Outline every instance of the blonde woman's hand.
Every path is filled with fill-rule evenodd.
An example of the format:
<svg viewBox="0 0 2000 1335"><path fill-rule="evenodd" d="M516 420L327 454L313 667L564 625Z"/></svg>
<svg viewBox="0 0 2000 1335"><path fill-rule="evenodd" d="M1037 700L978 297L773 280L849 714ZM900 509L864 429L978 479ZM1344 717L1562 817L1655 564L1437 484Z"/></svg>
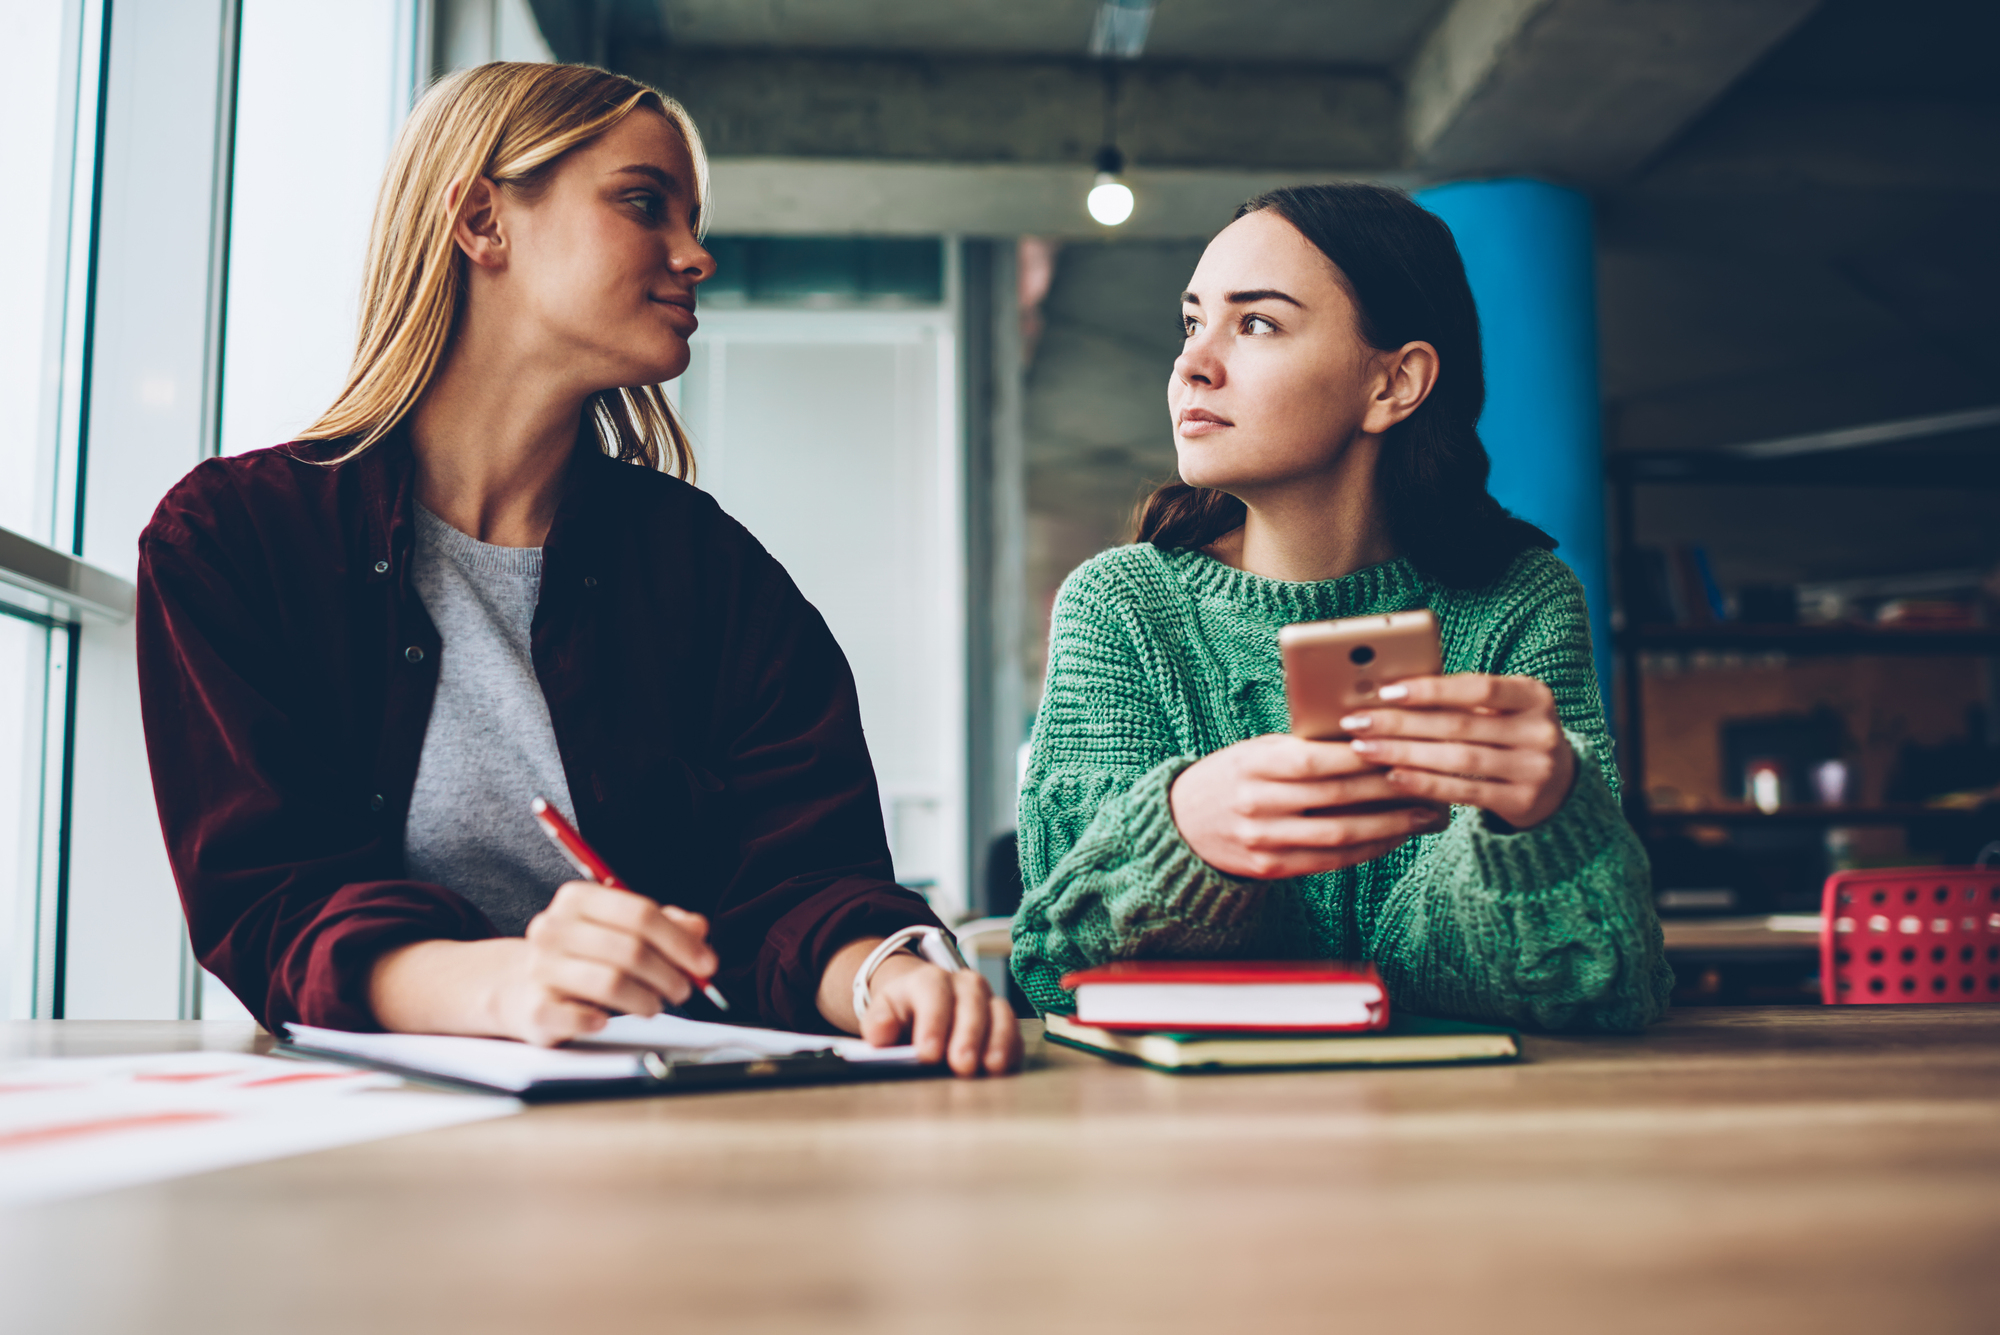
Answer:
<svg viewBox="0 0 2000 1335"><path fill-rule="evenodd" d="M1575 782L1577 760L1561 726L1551 690L1535 677L1465 673L1408 679L1382 688L1379 697L1389 704L1362 710L1342 720L1340 726L1356 735L1351 747L1369 762L1387 767L1386 779L1399 792L1430 802L1478 806L1520 831L1541 824L1564 804Z"/></svg>
<svg viewBox="0 0 2000 1335"><path fill-rule="evenodd" d="M660 904L633 892L575 880L560 887L547 909L530 921L524 938L497 938L468 942L433 940L401 946L384 953L370 974L370 1002L380 1024L393 1031L502 1036L548 1047L600 1030L613 1012L649 1016L690 997L696 977L711 977L719 961L706 939L709 925L704 916Z"/></svg>
<svg viewBox="0 0 2000 1335"><path fill-rule="evenodd" d="M529 922L525 934L528 950L521 978L499 998L501 1022L512 1035L537 1043L554 1043L601 1028L611 1013L652 1016L690 999L697 978L711 977L719 963L707 940L707 918L633 893L582 880L562 884L546 909Z"/></svg>
<svg viewBox="0 0 2000 1335"><path fill-rule="evenodd" d="M1203 758L1180 773L1169 790L1170 812L1184 839L1201 859L1226 874L1253 879L1286 878L1343 868L1380 857L1414 836L1444 828L1449 811L1391 783L1385 770L1344 742L1307 740L1286 734L1269 734L1232 745Z"/></svg>
<svg viewBox="0 0 2000 1335"><path fill-rule="evenodd" d="M882 938L872 937L850 942L838 951L825 969L818 997L819 1009L830 1023L879 1047L912 1043L921 1062L945 1062L957 1076L1004 1075L1018 1070L1023 1056L1019 1026L1008 1002L993 995L984 977L974 970L948 972L910 952L895 953L882 960L869 980L869 1000L864 1017L855 1017L852 1002L853 976Z"/></svg>

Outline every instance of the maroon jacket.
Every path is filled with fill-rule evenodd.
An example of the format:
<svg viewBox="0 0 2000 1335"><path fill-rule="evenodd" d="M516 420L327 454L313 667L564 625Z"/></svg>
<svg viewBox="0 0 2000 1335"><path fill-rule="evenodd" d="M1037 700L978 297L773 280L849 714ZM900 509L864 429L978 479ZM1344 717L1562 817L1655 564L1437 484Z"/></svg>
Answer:
<svg viewBox="0 0 2000 1335"><path fill-rule="evenodd" d="M318 446L291 445L202 463L168 494L140 539L138 650L144 723L161 822L197 956L271 1029L288 1020L349 1029L377 1028L365 992L372 961L399 943L495 936L483 914L448 888L404 879L402 834L437 678L441 642L410 581L414 460L400 433L338 468L305 461ZM895 884L850 670L826 626L774 559L703 492L665 475L579 448L548 538L531 649L583 834L635 890L710 916L721 986L745 1021L824 1031L814 998L825 962L846 941L936 919L920 896Z"/></svg>

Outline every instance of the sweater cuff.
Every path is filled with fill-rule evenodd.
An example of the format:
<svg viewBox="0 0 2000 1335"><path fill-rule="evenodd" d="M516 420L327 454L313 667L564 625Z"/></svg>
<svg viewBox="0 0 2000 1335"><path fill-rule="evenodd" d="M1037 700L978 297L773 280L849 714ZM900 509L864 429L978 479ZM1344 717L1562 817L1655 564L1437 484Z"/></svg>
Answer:
<svg viewBox="0 0 2000 1335"><path fill-rule="evenodd" d="M1596 751L1581 734L1565 729L1578 766L1569 796L1553 815L1532 829L1501 833L1481 819L1471 820L1472 848L1482 874L1480 882L1497 894L1529 893L1571 881L1604 855L1607 843L1627 823L1604 778Z"/></svg>
<svg viewBox="0 0 2000 1335"><path fill-rule="evenodd" d="M1270 883L1235 877L1208 864L1188 844L1173 818L1169 792L1177 777L1200 757L1186 756L1169 759L1149 770L1129 789L1122 804L1126 820L1120 823L1130 877L1148 891L1129 907L1127 930L1144 934L1149 927L1170 922L1181 932L1203 940L1185 942L1201 953L1234 940L1261 897L1250 893Z"/></svg>

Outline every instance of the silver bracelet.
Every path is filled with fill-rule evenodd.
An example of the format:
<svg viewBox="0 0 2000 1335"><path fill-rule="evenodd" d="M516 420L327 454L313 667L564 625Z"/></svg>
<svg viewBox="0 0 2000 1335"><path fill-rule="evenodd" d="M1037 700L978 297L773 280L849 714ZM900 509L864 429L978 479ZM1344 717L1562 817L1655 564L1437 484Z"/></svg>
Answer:
<svg viewBox="0 0 2000 1335"><path fill-rule="evenodd" d="M896 931L879 943L864 960L855 975L852 987L852 1003L857 1026L861 1023L870 999L869 982L879 965L893 954L909 950L949 973L963 971L968 968L951 933L940 926L911 926Z"/></svg>

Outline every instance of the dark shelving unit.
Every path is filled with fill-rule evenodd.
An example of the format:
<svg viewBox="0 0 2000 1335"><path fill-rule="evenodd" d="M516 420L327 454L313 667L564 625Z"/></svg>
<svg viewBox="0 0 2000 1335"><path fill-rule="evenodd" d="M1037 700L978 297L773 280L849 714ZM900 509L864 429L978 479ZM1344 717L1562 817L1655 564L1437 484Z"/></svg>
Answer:
<svg viewBox="0 0 2000 1335"><path fill-rule="evenodd" d="M1992 836L2000 817L1993 807L1962 809L1911 804L1783 807L1769 814L1746 804L1691 810L1652 810L1648 798L1645 746L1645 681L1641 657L1650 652L1745 654L1777 652L1787 656L1964 655L2000 657L2000 628L1730 623L1702 625L1626 625L1613 639L1625 709L1620 744L1626 760L1625 800L1628 817L1649 849L1682 839L1693 826L1720 826L1735 832L1795 830L1841 826L1901 826L1917 834L1948 834L1951 843ZM1798 449L1793 443L1728 450L1630 454L1609 459L1607 472L1613 489L1616 571L1624 608L1641 606L1636 590L1623 584L1637 571L1636 490L1652 486L1848 486L1890 490L1909 488L2000 489L2000 428L1986 428L1854 448ZM1741 971L1748 957L1709 958L1699 951L1676 954L1677 966L1697 978L1721 968ZM1804 950L1773 948L1773 959L1759 967L1812 971Z"/></svg>
<svg viewBox="0 0 2000 1335"><path fill-rule="evenodd" d="M1751 808L1704 813L1650 811L1647 796L1644 741L1644 683L1641 655L1649 651L1780 652L1790 655L2000 655L2000 627L1954 628L1725 622L1706 625L1625 627L1613 637L1626 710L1621 746L1628 760L1627 815L1644 837L1659 824L1805 822L1823 824L1899 824L1973 814L1929 807L1803 808L1768 815ZM1636 566L1635 493L1640 486L1680 485L1930 487L2000 489L2000 428L1987 427L1853 448L1822 449L1756 446L1701 451L1643 452L1611 456L1606 467L1612 490L1617 550L1614 564L1623 607L1639 606L1636 590L1622 586Z"/></svg>

